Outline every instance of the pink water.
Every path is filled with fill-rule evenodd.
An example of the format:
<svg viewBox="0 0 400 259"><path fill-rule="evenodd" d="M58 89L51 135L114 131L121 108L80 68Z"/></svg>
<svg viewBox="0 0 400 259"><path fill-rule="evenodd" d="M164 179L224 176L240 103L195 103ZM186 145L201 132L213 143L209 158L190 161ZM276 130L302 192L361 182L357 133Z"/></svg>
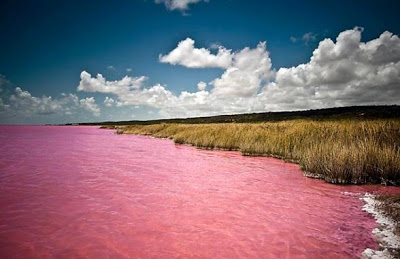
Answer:
<svg viewBox="0 0 400 259"><path fill-rule="evenodd" d="M361 210L363 203L358 197L365 192L399 192L399 189L376 186L338 186L303 177L297 165L270 158L245 157L236 152L198 150L184 145L175 145L172 141L141 136L119 135L110 130L102 130L92 127L1 126L0 134L0 258L133 258L187 258L358 258L364 249L378 247L370 231L376 226L373 218Z"/></svg>

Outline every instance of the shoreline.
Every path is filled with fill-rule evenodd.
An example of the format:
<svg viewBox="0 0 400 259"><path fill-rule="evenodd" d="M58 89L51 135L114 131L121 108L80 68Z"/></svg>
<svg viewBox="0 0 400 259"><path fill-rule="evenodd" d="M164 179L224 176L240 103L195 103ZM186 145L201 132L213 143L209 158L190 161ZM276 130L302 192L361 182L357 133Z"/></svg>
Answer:
<svg viewBox="0 0 400 259"><path fill-rule="evenodd" d="M397 214L400 214L400 195L398 194L393 196L398 197L398 204L392 204L389 200L385 200L386 195L374 195L366 193L363 197L359 197L365 203L361 209L365 212L372 215L375 219L377 226L372 232L378 244L379 248L378 250L367 248L362 252L361 256L364 258L395 258L400 257L400 220L395 218ZM241 152L245 156L258 156L271 157L283 160L283 161L298 164L303 173L303 176L315 179L319 179L331 184L350 184L337 181L331 181L321 174L315 174L305 171L301 164L293 159L288 159L282 156L263 154L248 154L244 153L238 148L220 148L222 147L213 148L201 146L197 146L191 143L181 142L176 142L173 137L161 137L151 133L147 133L143 134L126 132L126 128L123 126L103 126L100 128L115 130L115 134L130 134L146 136L157 138L169 139L173 141L177 144L182 144L192 146L201 149L214 150L237 151ZM397 212L390 211L386 213L382 206L394 206ZM362 184L372 184L367 182ZM352 184L361 184L359 183L349 183Z"/></svg>
<svg viewBox="0 0 400 259"><path fill-rule="evenodd" d="M233 151L240 152L243 156L256 157L267 157L279 159L285 162L292 163L299 165L302 172L304 176L313 179L323 180L324 181L331 184L342 185L377 185L392 186L400 188L400 185L388 185L381 183L377 183L367 182L363 183L355 182L348 183L335 180L331 180L327 178L322 174L312 173L304 170L299 161L293 159L289 159L282 156L271 154L262 154L244 153L238 148L231 148L215 147L197 146L193 144L184 142L180 143L176 142L172 137L160 137L150 133L143 133L145 134L137 133L133 133L125 132L124 128L128 126L119 126L109 125L107 126L100 126L100 129L107 129L114 130L116 134L134 135L151 137L152 138L165 139L170 140L179 145L185 145L193 147L198 149L205 150L214 150L229 151Z"/></svg>
<svg viewBox="0 0 400 259"><path fill-rule="evenodd" d="M381 201L380 198L386 195L379 195L379 196L367 193L360 199L365 202L364 207L363 205L362 210L372 215L375 219L377 227L372 230L372 232L377 241L379 246L379 250L375 250L370 248L365 249L362 255L365 258L400 258L400 234L395 232L398 232L400 227L399 223L395 219L393 214L387 214L383 208L385 201Z"/></svg>
<svg viewBox="0 0 400 259"><path fill-rule="evenodd" d="M307 177L322 179L327 182L337 184L364 184L368 183L385 185L400 186L400 124L400 120L367 121L361 122L352 120L348 121L329 122L294 120L283 122L255 123L194 124L165 124L143 125L113 125L100 127L116 130L116 134L130 134L147 135L155 137L172 139L176 144L186 144L202 149L233 150L238 151L247 156L265 156L277 158L298 164Z"/></svg>

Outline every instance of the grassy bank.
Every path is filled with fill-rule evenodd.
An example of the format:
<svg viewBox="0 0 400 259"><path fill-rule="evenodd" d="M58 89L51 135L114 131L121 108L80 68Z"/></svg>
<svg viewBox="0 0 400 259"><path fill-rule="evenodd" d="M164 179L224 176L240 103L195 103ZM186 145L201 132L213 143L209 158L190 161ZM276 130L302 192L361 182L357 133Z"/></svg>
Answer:
<svg viewBox="0 0 400 259"><path fill-rule="evenodd" d="M279 157L291 161L297 162L308 176L317 177L332 183L376 183L400 185L400 119L315 121L300 119L277 122L249 123L188 124L164 124L119 126L118 133L151 135L157 137L173 139L177 143L188 144L203 148L217 148L231 150L238 150L246 155L263 155Z"/></svg>

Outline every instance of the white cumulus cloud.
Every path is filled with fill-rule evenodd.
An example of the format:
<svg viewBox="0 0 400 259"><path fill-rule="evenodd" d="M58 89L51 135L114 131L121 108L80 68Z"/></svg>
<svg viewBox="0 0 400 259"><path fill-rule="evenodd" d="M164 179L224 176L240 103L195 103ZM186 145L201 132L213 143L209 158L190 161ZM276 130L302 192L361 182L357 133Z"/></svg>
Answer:
<svg viewBox="0 0 400 259"><path fill-rule="evenodd" d="M197 48L194 46L195 42L192 38L188 38L178 43L176 48L166 55L160 55L159 60L163 63L169 63L173 65L180 65L191 68L202 68L213 67L226 68L231 65L233 56L230 50L220 46L216 55L212 54L210 50L205 48Z"/></svg>
<svg viewBox="0 0 400 259"><path fill-rule="evenodd" d="M256 95L262 83L263 82L273 77L274 73L271 69L271 61L269 57L269 54L266 49L266 42L260 42L254 50L247 47L238 52L234 53L232 63L222 75L220 78L215 79L212 83L214 85L213 94L217 95L221 98L244 97L248 97Z"/></svg>
<svg viewBox="0 0 400 259"><path fill-rule="evenodd" d="M97 74L96 78L92 78L90 74L85 71L81 71L81 79L80 83L78 87L78 91L94 92L109 93L123 93L128 90L138 89L142 86L144 81L148 78L143 76L139 77L132 77L126 76L120 80L112 81L106 81L104 77L100 74Z"/></svg>
<svg viewBox="0 0 400 259"><path fill-rule="evenodd" d="M197 86L199 91L202 91L206 89L207 85L205 82L202 81L198 83Z"/></svg>
<svg viewBox="0 0 400 259"><path fill-rule="evenodd" d="M75 94L68 94L62 93L59 97L55 98L48 96L37 97L32 95L31 93L18 87L16 87L13 93L8 97L4 99L0 98L0 112L2 112L2 118L4 115L11 116L20 116L24 117L54 115L65 116L76 114L83 111L88 111L95 116L100 116L100 110L96 103L94 98L92 97L80 100Z"/></svg>
<svg viewBox="0 0 400 259"><path fill-rule="evenodd" d="M275 82L268 85L263 89L263 100L267 103L275 103L282 109L315 108L337 106L368 104L390 104L399 103L400 97L400 40L398 36L386 31L381 34L379 38L366 42L361 42L362 29L356 28L339 33L335 43L332 39L324 39L314 51L309 63L289 68L282 68L277 71Z"/></svg>
<svg viewBox="0 0 400 259"><path fill-rule="evenodd" d="M225 69L221 76L211 81L209 91L205 82L199 82L197 92L184 91L175 95L163 85L145 86L146 77L125 77L118 81L108 81L100 74L94 77L85 71L81 72L81 80L77 90L112 94L115 99L116 105L145 106L158 109L161 115L167 117L193 116L280 110L291 110L353 105L390 104L400 104L400 40L398 36L386 31L377 38L367 42L361 42L362 29L356 28L341 32L335 40L329 38L322 40L314 51L308 63L288 68L280 68L277 72L272 69L271 60L265 42L261 42L254 48L247 47L234 52L219 46L219 55L214 55L207 49L195 49L193 40L187 39L179 43L177 47L167 55L160 57L160 61L190 67L219 67Z"/></svg>
<svg viewBox="0 0 400 259"><path fill-rule="evenodd" d="M143 76L139 77L132 77L126 76L118 81L108 81L100 74L93 78L87 71L82 71L80 77L81 79L78 87L78 91L93 92L97 92L109 94L113 94L118 97L117 106L128 105L145 105L153 107L160 108L168 102L176 98L174 95L163 86L159 84L149 87L144 87L144 83L147 78Z"/></svg>
<svg viewBox="0 0 400 259"><path fill-rule="evenodd" d="M265 42L261 42L256 48L246 48L231 54L231 59L226 69L221 78L217 78L211 82L212 89L207 91L205 82L198 83L198 91L193 93L183 91L179 95L175 95L162 85L146 86L144 84L146 77L125 77L119 81L108 81L99 73L95 78L85 71L81 72L81 80L77 90L91 92L98 92L112 94L117 97L117 106L126 105L136 106L141 105L159 109L161 115L168 117L183 116L212 115L214 114L250 111L255 104L251 102L256 96L262 84L267 82L275 74L271 69L271 62L267 51ZM122 83L125 82L136 82L140 80L140 84L134 84L136 87L130 87L132 83Z"/></svg>
<svg viewBox="0 0 400 259"><path fill-rule="evenodd" d="M81 99L79 102L81 106L82 107L87 110L91 112L92 112L93 115L98 117L99 115L100 117L100 109L96 103L94 97L86 97L88 98Z"/></svg>

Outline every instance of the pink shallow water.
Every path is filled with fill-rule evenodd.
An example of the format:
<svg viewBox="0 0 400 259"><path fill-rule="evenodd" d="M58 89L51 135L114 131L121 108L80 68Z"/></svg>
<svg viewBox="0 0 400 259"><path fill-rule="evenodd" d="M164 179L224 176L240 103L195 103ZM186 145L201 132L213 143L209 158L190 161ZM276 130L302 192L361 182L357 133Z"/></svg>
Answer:
<svg viewBox="0 0 400 259"><path fill-rule="evenodd" d="M359 198L364 192L399 192L399 189L379 186L338 186L303 177L297 165L271 158L259 157L245 157L236 152L198 150L184 145L175 145L170 140L156 139L142 136L118 135L112 131L88 127L1 126L0 134L0 258L74 258L173 258L178 257L225 258L358 258L364 249L378 247L370 231L376 226L373 218L361 210L363 203Z"/></svg>

